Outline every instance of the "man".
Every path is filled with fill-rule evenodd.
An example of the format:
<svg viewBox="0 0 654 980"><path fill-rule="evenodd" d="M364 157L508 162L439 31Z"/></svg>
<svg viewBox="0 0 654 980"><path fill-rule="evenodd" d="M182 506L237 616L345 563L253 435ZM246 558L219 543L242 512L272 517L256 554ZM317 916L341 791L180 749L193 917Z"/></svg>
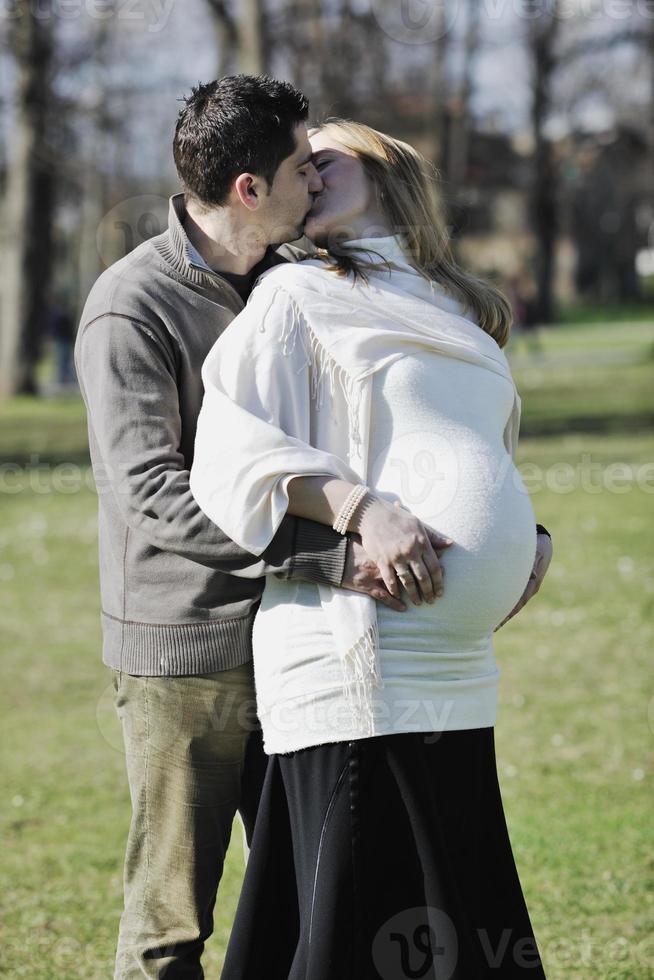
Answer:
<svg viewBox="0 0 654 980"><path fill-rule="evenodd" d="M322 183L312 164L306 132L307 100L293 86L266 78L234 76L196 88L180 112L174 140L174 158L185 193L171 197L168 229L108 269L94 285L84 309L75 349L77 371L88 414L91 456L99 492L99 539L104 661L113 671L117 709L122 722L132 814L125 861L125 898L116 959L116 980L146 977L202 978L201 953L213 926L213 908L235 812L240 810L249 840L259 797L264 760L255 718L250 636L266 573L361 590L401 611L358 542L312 522L287 517L261 560L243 552L203 515L190 493L189 480L197 418L202 402L201 365L217 338L241 309L258 272L286 258L269 246L300 238L305 217Z"/></svg>

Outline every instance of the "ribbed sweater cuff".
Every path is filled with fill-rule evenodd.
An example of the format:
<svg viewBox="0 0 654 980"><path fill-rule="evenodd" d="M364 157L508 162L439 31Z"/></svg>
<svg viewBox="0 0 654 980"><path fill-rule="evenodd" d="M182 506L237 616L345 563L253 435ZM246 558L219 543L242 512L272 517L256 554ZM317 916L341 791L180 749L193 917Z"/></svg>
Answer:
<svg viewBox="0 0 654 980"><path fill-rule="evenodd" d="M339 587L342 581L345 567L347 543L347 536L337 533L330 527L306 520L298 520L295 544L295 550L289 578L314 582Z"/></svg>

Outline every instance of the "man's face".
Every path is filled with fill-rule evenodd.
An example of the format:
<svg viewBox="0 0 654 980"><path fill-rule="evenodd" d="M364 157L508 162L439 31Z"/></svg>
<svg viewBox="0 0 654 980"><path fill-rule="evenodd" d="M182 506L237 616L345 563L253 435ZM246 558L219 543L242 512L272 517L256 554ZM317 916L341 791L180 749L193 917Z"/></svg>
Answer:
<svg viewBox="0 0 654 980"><path fill-rule="evenodd" d="M311 160L312 152L308 139L306 125L300 122L295 129L295 150L290 156L284 159L278 168L268 195L263 196L257 215L258 220L265 225L269 242L275 244L292 241L302 236L306 217L313 203L313 195L321 191L323 186L322 181Z"/></svg>

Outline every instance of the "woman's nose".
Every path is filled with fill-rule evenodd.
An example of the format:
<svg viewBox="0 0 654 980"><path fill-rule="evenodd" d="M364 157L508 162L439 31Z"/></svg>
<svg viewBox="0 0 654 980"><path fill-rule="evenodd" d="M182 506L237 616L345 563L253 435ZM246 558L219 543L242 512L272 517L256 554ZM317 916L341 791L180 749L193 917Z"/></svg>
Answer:
<svg viewBox="0 0 654 980"><path fill-rule="evenodd" d="M323 190L324 184L320 175L313 164L309 164L310 169L309 172L309 182L308 186L309 192L316 194Z"/></svg>

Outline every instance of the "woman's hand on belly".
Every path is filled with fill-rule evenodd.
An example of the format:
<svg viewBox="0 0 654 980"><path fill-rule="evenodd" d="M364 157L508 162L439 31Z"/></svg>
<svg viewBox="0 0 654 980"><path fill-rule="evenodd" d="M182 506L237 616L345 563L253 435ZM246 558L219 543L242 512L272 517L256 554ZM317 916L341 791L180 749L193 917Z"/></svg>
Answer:
<svg viewBox="0 0 654 980"><path fill-rule="evenodd" d="M405 612L407 607L404 602L392 595L387 589L378 567L363 548L359 534L349 533L343 577L341 583L341 588L363 593L373 598L390 609L399 612Z"/></svg>
<svg viewBox="0 0 654 980"><path fill-rule="evenodd" d="M404 586L413 604L420 605L423 599L430 603L443 592L442 572L438 552L453 545L453 541L431 528L427 528L418 518L398 504L391 504L374 494L369 492L355 513L349 528L358 533L365 550L377 565L389 591L395 598L400 598L400 586Z"/></svg>

